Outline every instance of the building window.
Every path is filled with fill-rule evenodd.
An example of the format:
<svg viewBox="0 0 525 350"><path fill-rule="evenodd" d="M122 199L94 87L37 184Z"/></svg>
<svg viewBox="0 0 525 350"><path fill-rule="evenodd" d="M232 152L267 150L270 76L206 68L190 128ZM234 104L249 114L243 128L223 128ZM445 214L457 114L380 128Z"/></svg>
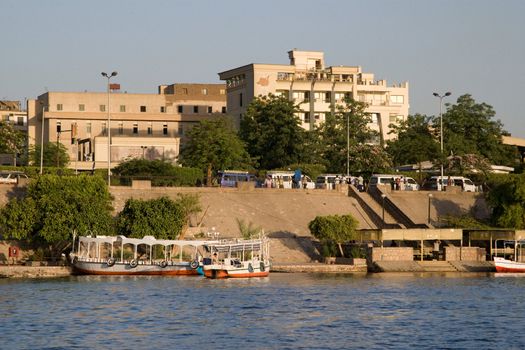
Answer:
<svg viewBox="0 0 525 350"><path fill-rule="evenodd" d="M181 136L185 135L184 134L184 129L182 124L179 124L178 127L178 134Z"/></svg>
<svg viewBox="0 0 525 350"><path fill-rule="evenodd" d="M85 111L85 105L83 104L79 104L79 111Z"/></svg>
<svg viewBox="0 0 525 350"><path fill-rule="evenodd" d="M390 98L391 103L396 104L403 104L404 102L404 96L402 95L391 95Z"/></svg>
<svg viewBox="0 0 525 350"><path fill-rule="evenodd" d="M182 94L183 94L187 95L188 93L188 89L186 88L182 88Z"/></svg>
<svg viewBox="0 0 525 350"><path fill-rule="evenodd" d="M146 106L140 106L140 112L146 112Z"/></svg>
<svg viewBox="0 0 525 350"><path fill-rule="evenodd" d="M160 112L163 113L165 113L165 106L161 106L160 108Z"/></svg>
<svg viewBox="0 0 525 350"><path fill-rule="evenodd" d="M304 115L304 120L303 118L304 123L310 123L310 112L305 112Z"/></svg>
<svg viewBox="0 0 525 350"><path fill-rule="evenodd" d="M200 112L199 111L199 110L198 106L194 106L193 108L193 112L196 113Z"/></svg>
<svg viewBox="0 0 525 350"><path fill-rule="evenodd" d="M57 121L56 124L56 129L57 133L60 133L61 131L61 121Z"/></svg>
<svg viewBox="0 0 525 350"><path fill-rule="evenodd" d="M21 116L17 117L17 125L19 126L23 126L24 124L24 117L19 117Z"/></svg>
<svg viewBox="0 0 525 350"><path fill-rule="evenodd" d="M123 122L119 122L118 125L118 133L119 135L123 135Z"/></svg>
<svg viewBox="0 0 525 350"><path fill-rule="evenodd" d="M106 106L104 105L100 105L99 108L100 112L105 112L106 110Z"/></svg>
<svg viewBox="0 0 525 350"><path fill-rule="evenodd" d="M107 127L106 122L102 122L101 127L102 136L103 135L107 135Z"/></svg>
<svg viewBox="0 0 525 350"><path fill-rule="evenodd" d="M225 95L225 89L220 89L220 95Z"/></svg>
<svg viewBox="0 0 525 350"><path fill-rule="evenodd" d="M126 106L124 105L120 105L120 112L126 112Z"/></svg>
<svg viewBox="0 0 525 350"><path fill-rule="evenodd" d="M138 123L133 123L133 134L138 134Z"/></svg>
<svg viewBox="0 0 525 350"><path fill-rule="evenodd" d="M92 129L92 124L91 122L87 122L86 125L86 133L89 135L91 135Z"/></svg>
<svg viewBox="0 0 525 350"><path fill-rule="evenodd" d="M202 94L204 95L208 95L208 89L207 88L203 88L202 90Z"/></svg>
<svg viewBox="0 0 525 350"><path fill-rule="evenodd" d="M163 125L163 135L168 135L168 124L166 123L164 124Z"/></svg>
<svg viewBox="0 0 525 350"><path fill-rule="evenodd" d="M183 105L179 105L177 106L178 110L178 113L183 113Z"/></svg>
<svg viewBox="0 0 525 350"><path fill-rule="evenodd" d="M210 114L212 113L212 106L208 106L207 109L207 113Z"/></svg>
<svg viewBox="0 0 525 350"><path fill-rule="evenodd" d="M147 133L148 135L152 135L153 131L152 133L153 130L152 129L152 123L150 122L149 121L147 129Z"/></svg>
<svg viewBox="0 0 525 350"><path fill-rule="evenodd" d="M239 106L241 106L242 108L243 104L243 95L241 92L239 95Z"/></svg>
<svg viewBox="0 0 525 350"><path fill-rule="evenodd" d="M227 113L227 109L224 105L222 108L222 112L223 114Z"/></svg>
<svg viewBox="0 0 525 350"><path fill-rule="evenodd" d="M62 111L63 109L63 105L61 104L57 104L56 109L57 107L57 111Z"/></svg>

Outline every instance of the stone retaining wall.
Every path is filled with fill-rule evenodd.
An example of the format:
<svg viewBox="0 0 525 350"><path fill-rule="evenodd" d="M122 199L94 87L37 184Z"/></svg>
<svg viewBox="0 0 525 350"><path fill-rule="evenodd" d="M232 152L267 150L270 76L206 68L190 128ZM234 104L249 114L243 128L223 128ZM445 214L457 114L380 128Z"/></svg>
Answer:
<svg viewBox="0 0 525 350"><path fill-rule="evenodd" d="M480 262L482 261L486 261L486 252L484 248L474 247L444 247L444 257L446 261L476 261Z"/></svg>
<svg viewBox="0 0 525 350"><path fill-rule="evenodd" d="M368 255L372 262L381 261L413 261L413 248L409 247L371 247Z"/></svg>

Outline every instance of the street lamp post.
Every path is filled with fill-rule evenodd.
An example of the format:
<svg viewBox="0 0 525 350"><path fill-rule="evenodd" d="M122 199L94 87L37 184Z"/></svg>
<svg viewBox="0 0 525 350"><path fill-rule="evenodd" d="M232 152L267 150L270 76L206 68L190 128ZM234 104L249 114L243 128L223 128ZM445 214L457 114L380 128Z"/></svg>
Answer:
<svg viewBox="0 0 525 350"><path fill-rule="evenodd" d="M431 201L433 196L432 193L429 193L428 196L428 223L430 226L431 222Z"/></svg>
<svg viewBox="0 0 525 350"><path fill-rule="evenodd" d="M41 134L41 139L40 158L40 175L44 174L43 173L43 161L44 141L44 120L45 116L44 114L46 105L42 102L41 101L42 107L42 115Z"/></svg>
<svg viewBox="0 0 525 350"><path fill-rule="evenodd" d="M103 72L101 74L102 76L107 78L107 117L108 123L107 127L108 147L108 170L107 176L108 182L108 188L110 187L111 171L111 130L110 103L110 79L118 74L116 71L114 71L110 74Z"/></svg>
<svg viewBox="0 0 525 350"><path fill-rule="evenodd" d="M347 161L346 168L347 182L349 179L349 114L347 114Z"/></svg>
<svg viewBox="0 0 525 350"><path fill-rule="evenodd" d="M443 155L443 125L442 106L442 102L443 98L444 98L451 95L451 93L447 92L443 95L437 94L439 93L434 92L433 94L434 96L439 98L440 100L440 147L442 157ZM444 181L443 165L441 161L440 177L441 181L441 189L439 190L443 191L444 189L444 185L443 187Z"/></svg>
<svg viewBox="0 0 525 350"><path fill-rule="evenodd" d="M382 216L383 226L385 223L385 202L386 194L381 194L382 200Z"/></svg>

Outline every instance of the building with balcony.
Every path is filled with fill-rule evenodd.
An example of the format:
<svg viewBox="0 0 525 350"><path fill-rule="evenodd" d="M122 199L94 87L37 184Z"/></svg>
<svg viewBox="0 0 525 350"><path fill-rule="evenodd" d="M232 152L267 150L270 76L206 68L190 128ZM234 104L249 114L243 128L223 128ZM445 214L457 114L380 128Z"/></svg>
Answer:
<svg viewBox="0 0 525 350"><path fill-rule="evenodd" d="M219 73L220 79L226 81L227 107L229 114L240 120L251 100L257 96L272 94L285 96L299 106L300 111L298 115L305 129L313 130L316 124L323 122L326 114L336 110L337 105L343 105L345 98L349 97L368 104L367 111L371 116L370 128L379 132L382 142L395 137L389 134L389 124L395 124L407 118L409 106L408 82L388 86L386 80L375 80L374 74L362 72L361 66L325 66L324 53L315 51L300 51L295 49L288 52L290 65L274 64L250 64Z"/></svg>
<svg viewBox="0 0 525 350"><path fill-rule="evenodd" d="M60 142L67 148L70 159L70 168L82 170L97 168L108 168L108 153L112 167L129 158L163 159L175 162L178 156L181 143L185 143L187 131L198 122L226 113L225 84L174 84L158 86L159 94L135 94L111 89L108 103L108 92L47 92L28 102L28 145L38 145L50 142ZM110 152L108 152L108 126L110 130Z"/></svg>

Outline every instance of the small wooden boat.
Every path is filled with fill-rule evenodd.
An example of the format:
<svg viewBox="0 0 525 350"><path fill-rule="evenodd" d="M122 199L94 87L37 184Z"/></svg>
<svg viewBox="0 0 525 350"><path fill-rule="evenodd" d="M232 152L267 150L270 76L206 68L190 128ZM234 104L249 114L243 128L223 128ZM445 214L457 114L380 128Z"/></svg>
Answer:
<svg viewBox="0 0 525 350"><path fill-rule="evenodd" d="M211 254L211 258L203 258L203 271L205 276L212 279L221 278L235 278L268 277L271 265L269 259L269 240L263 236L259 239L245 240L223 240L216 244L210 244L206 245L207 251Z"/></svg>
<svg viewBox="0 0 525 350"><path fill-rule="evenodd" d="M496 272L521 273L525 273L525 257L523 256L524 250L525 241L521 240L514 241L504 241L504 251L508 247L514 248L514 252L509 260L504 257L500 257L496 256L493 258L496 270Z"/></svg>
<svg viewBox="0 0 525 350"><path fill-rule="evenodd" d="M203 246L211 241L173 240L158 240L151 236L146 236L142 239L128 238L124 236L80 236L77 241L74 236L73 251L70 255L72 265L75 271L80 274L105 275L202 275L202 261Z"/></svg>

